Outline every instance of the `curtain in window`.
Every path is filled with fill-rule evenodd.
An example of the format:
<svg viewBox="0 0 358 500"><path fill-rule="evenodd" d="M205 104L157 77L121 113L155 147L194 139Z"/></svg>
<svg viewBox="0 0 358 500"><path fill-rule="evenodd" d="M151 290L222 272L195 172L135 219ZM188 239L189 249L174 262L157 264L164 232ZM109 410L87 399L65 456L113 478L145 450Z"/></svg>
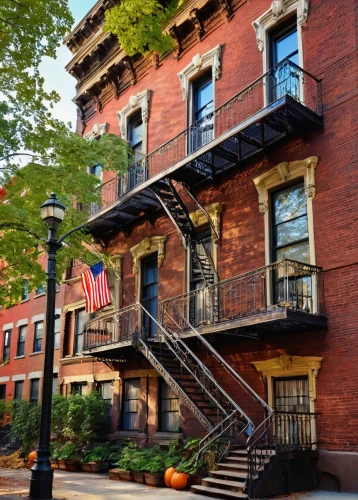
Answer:
<svg viewBox="0 0 358 500"><path fill-rule="evenodd" d="M279 411L292 412L303 412L301 413L309 412L309 399L308 378L298 378L296 379L288 378L286 379L279 379L275 380L275 409Z"/></svg>
<svg viewBox="0 0 358 500"><path fill-rule="evenodd" d="M124 430L138 430L138 419L139 401L140 379L131 380L125 381L124 394L124 413L123 426Z"/></svg>

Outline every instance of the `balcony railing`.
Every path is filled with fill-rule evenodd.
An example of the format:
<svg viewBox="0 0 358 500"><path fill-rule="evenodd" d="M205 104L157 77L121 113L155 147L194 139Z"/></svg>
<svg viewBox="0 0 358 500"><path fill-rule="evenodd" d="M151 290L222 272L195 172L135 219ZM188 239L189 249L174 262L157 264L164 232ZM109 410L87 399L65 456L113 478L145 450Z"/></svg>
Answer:
<svg viewBox="0 0 358 500"><path fill-rule="evenodd" d="M248 86L207 116L196 122L173 138L130 166L125 174L118 176L103 184L100 188L100 202L91 204L89 216L94 216L103 209L116 202L119 198L132 190L139 185L176 165L180 166L183 161L191 155L195 160L195 155L204 147L214 140L220 141L220 135L224 138L234 127L257 115L258 119L265 110L269 111L280 105L280 101L287 95L318 115L322 115L321 81L290 61L284 60ZM237 153L240 159L249 156L253 149L249 139L249 144ZM273 132L269 126L266 134L274 136L280 135L277 131ZM258 129L258 138L253 142L260 144L262 132ZM268 145L273 138L268 137L267 141Z"/></svg>
<svg viewBox="0 0 358 500"><path fill-rule="evenodd" d="M125 308L98 317L86 323L84 329L83 349L84 350L101 346L110 345L118 343L131 343L134 335L138 334L139 330L139 312L138 305L134 304Z"/></svg>
<svg viewBox="0 0 358 500"><path fill-rule="evenodd" d="M320 267L289 260L283 260L255 270L179 296L161 302L163 326L182 331L187 330L188 321L192 326L197 327L233 321L279 310L287 309L308 314L324 315L323 273Z"/></svg>

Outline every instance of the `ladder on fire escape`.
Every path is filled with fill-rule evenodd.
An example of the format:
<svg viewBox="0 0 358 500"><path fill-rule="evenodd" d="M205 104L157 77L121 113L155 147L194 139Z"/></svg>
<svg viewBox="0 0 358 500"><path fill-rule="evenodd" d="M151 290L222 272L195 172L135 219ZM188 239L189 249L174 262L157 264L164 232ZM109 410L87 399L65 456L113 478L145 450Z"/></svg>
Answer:
<svg viewBox="0 0 358 500"><path fill-rule="evenodd" d="M152 188L157 197L182 238L184 248L190 247L193 258L193 272L197 272L201 273L205 285L210 285L219 280L217 274L212 258L211 253L204 240L197 231L187 209L171 179L164 179L157 182ZM213 231L216 232L211 220L205 209L201 206L185 185L181 184L182 188L196 204L203 213L211 226Z"/></svg>

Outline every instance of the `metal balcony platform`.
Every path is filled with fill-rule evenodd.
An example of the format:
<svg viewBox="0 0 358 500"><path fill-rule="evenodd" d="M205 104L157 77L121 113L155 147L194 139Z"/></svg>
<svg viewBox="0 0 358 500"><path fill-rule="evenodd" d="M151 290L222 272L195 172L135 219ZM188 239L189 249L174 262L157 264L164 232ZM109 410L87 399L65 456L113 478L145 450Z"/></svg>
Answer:
<svg viewBox="0 0 358 500"><path fill-rule="evenodd" d="M274 68L244 89L213 112L191 126L134 164L130 166L127 173L116 177L101 186L100 203L91 205L87 227L94 236L103 236L114 231L125 230L128 225L143 217L151 217L161 206L151 188L160 180L169 178L175 181L185 182L190 188L231 168L239 168L243 162L266 150L286 137L302 134L323 127L322 107L320 94L321 82L291 62L286 61L278 68ZM265 106L264 97L270 86L272 95L272 78L276 79L275 91L280 97ZM282 73L277 81L277 71Z"/></svg>

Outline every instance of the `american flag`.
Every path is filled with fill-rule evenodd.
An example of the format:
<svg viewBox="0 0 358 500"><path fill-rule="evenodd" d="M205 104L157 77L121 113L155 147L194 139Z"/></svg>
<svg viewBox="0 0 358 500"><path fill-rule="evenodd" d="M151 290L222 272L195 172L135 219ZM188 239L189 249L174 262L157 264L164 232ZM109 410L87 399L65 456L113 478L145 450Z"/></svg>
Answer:
<svg viewBox="0 0 358 500"><path fill-rule="evenodd" d="M100 262L91 267L91 268L81 275L82 279L82 286L85 294L86 302L86 311L90 313L94 312L98 309L111 303L111 297L109 288L108 275L107 270L103 268L103 263Z"/></svg>

